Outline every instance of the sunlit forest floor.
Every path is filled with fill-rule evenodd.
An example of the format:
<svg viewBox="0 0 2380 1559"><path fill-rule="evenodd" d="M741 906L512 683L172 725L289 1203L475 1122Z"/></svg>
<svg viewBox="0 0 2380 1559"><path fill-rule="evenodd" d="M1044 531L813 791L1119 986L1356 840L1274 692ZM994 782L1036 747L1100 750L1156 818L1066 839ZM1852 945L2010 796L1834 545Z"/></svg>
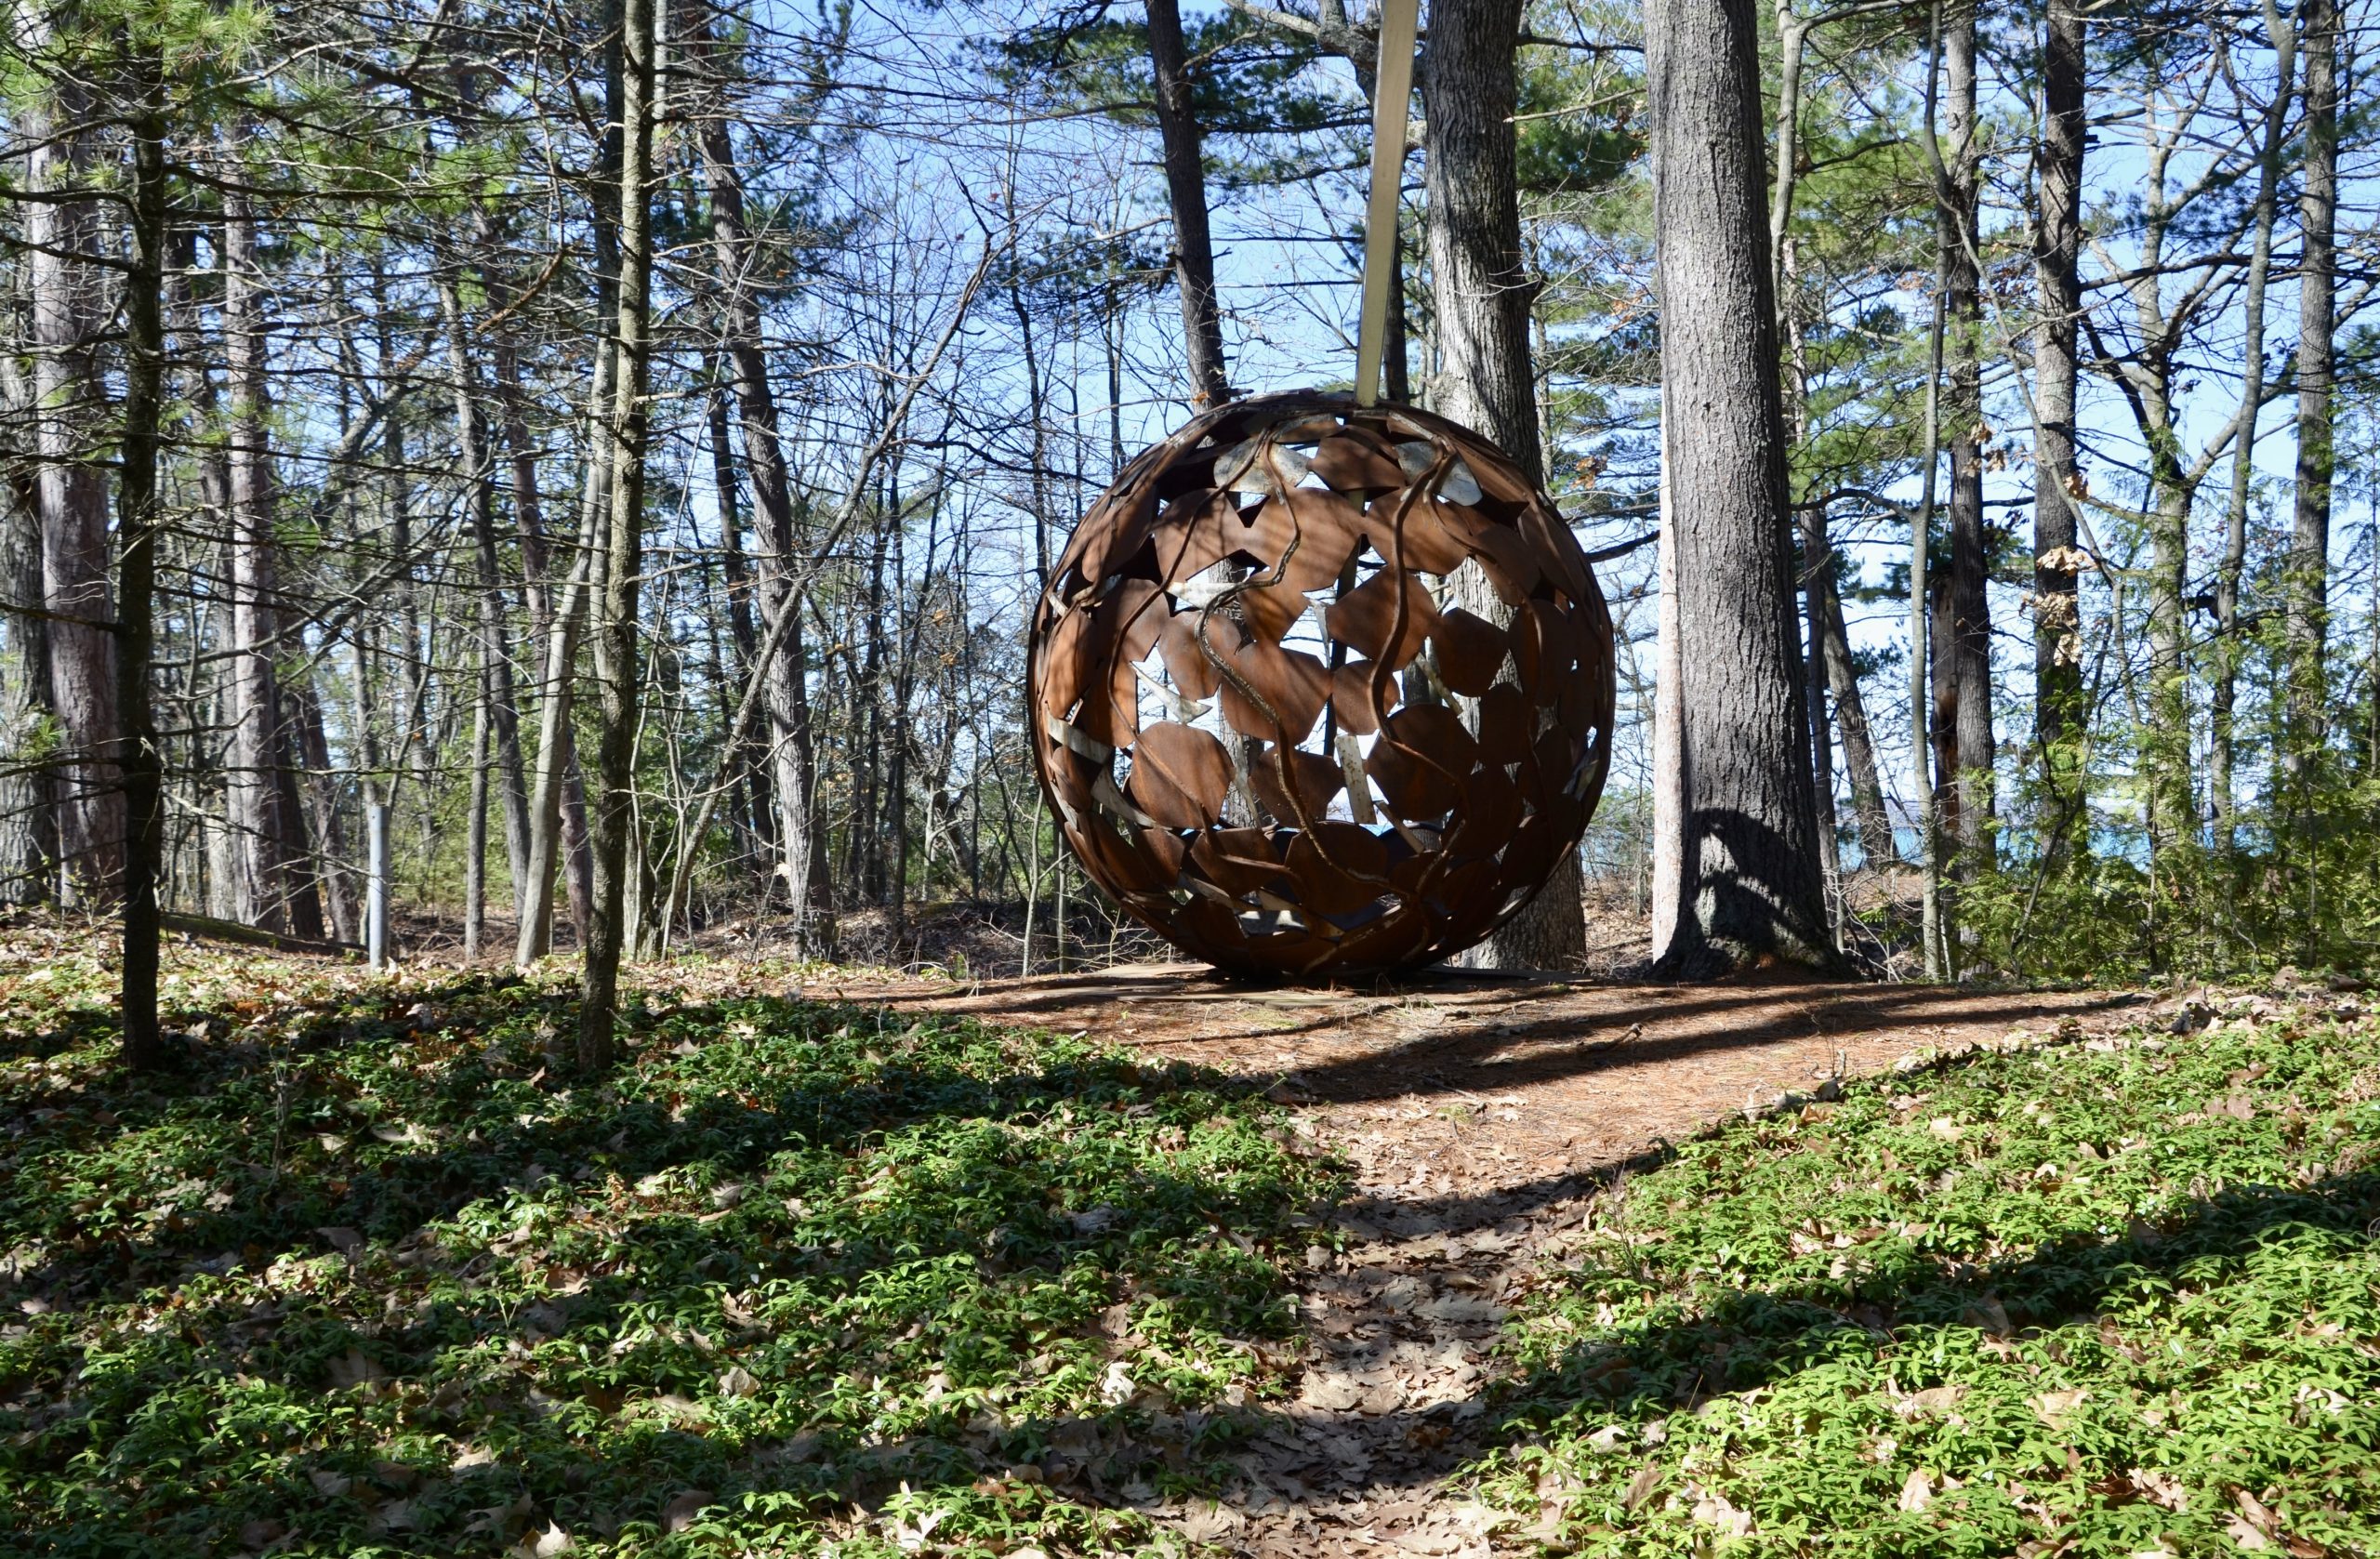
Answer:
<svg viewBox="0 0 2380 1559"><path fill-rule="evenodd" d="M0 936L0 1547L30 1554L2373 1554L2380 1536L2380 1025L2357 993L2301 988L2091 997L1868 986L1694 989L1448 978L1380 992L1256 992L1160 968L986 983L694 956L636 971L628 1061L602 1079L569 1070L570 971L522 978L416 964L390 979L341 961L186 942L168 950L167 1006L187 1061L153 1080L118 1070L104 929L20 918Z"/></svg>

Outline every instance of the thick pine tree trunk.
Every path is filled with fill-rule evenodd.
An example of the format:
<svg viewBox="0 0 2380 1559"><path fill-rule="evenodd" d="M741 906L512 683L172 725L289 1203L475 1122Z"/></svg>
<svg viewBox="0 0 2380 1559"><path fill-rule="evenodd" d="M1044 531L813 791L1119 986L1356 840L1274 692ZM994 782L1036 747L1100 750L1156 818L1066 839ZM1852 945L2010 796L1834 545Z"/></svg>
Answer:
<svg viewBox="0 0 2380 1559"><path fill-rule="evenodd" d="M1989 561L1983 498L1982 315L1978 270L1978 191L1981 148L1978 133L1976 0L1952 0L1945 14L1943 116L1946 185L1937 218L1945 255L1947 371L1943 408L1950 466L1948 512L1950 549L1947 584L1950 651L1948 665L1958 768L1942 778L1959 792L1955 828L1959 872L1968 876L1991 865L1995 759L1988 588Z"/></svg>
<svg viewBox="0 0 2380 1559"><path fill-rule="evenodd" d="M93 103L81 71L60 68L46 91L17 112L17 137L26 146L26 187L52 197L23 203L36 464L36 504L41 534L42 604L48 613L49 705L62 728L65 752L52 774L62 895L67 905L114 899L123 869L126 813L115 773L102 757L120 733L113 601L109 585L108 489L96 343L109 329L106 271L87 259L99 244L96 203L73 196L91 183ZM20 40L26 56L40 59L51 47L51 13L34 6Z"/></svg>
<svg viewBox="0 0 2380 1559"><path fill-rule="evenodd" d="M2087 127L2085 99L2086 26L2081 0L2048 0L2043 67L2043 135L2036 154L2038 184L2034 258L2041 320L2033 334L2035 380L2034 610L2034 672L2036 735L2048 804L2066 815L2078 804L2081 779L2075 746L2084 730L2078 573L2070 564L2078 538L2075 513L2079 323L2083 305L2079 265L2082 244L2082 181ZM2054 826L2049 848L2061 853L2072 848L2071 829Z"/></svg>
<svg viewBox="0 0 2380 1559"><path fill-rule="evenodd" d="M255 218L239 153L244 136L227 136L223 201L223 314L228 381L231 654L226 670L231 727L225 782L230 839L228 900L231 917L244 924L277 932L285 929L280 854L282 825L276 758L279 701L275 672L280 611L268 421L267 338Z"/></svg>
<svg viewBox="0 0 2380 1559"><path fill-rule="evenodd" d="M1665 978L1706 978L1774 958L1834 970L1823 899L1786 486L1778 342L1770 263L1758 42L1750 0L1648 0L1645 12L1662 337L1664 416L1680 431L1665 439L1670 527L1675 542L1677 771L1683 799L1676 916L1655 968Z"/></svg>
<svg viewBox="0 0 2380 1559"><path fill-rule="evenodd" d="M1940 833L1952 842L1964 836L1965 792L1960 782L1961 771L1960 687L1957 669L1957 643L1953 600L1954 584L1946 570L1929 574L1928 648L1931 707L1928 733L1933 746L1935 788Z"/></svg>
<svg viewBox="0 0 2380 1559"><path fill-rule="evenodd" d="M49 720L46 624L41 618L5 611L5 606L37 605L41 597L41 548L32 493L0 477L0 905L33 905L49 897L53 820L47 773L29 756ZM16 427L30 411L11 393L7 412L9 424Z"/></svg>
<svg viewBox="0 0 2380 1559"><path fill-rule="evenodd" d="M1419 72L1428 124L1425 178L1430 213L1428 234L1439 343L1438 374L1428 387L1436 409L1494 441L1535 483L1545 480L1531 357L1530 306L1535 291L1522 251L1515 170L1515 51L1523 12L1522 0L1442 0L1431 12L1429 40ZM1566 969L1584 957L1581 875L1576 850L1555 866L1538 896L1470 956L1481 966L1506 969ZM1465 568L1448 582L1457 604L1500 623L1511 614L1475 568Z"/></svg>
<svg viewBox="0 0 2380 1559"><path fill-rule="evenodd" d="M2282 763L2295 791L2291 811L2304 817L2309 772L2326 734L2327 577L2334 462L2334 412L2339 108L2337 57L2341 20L2337 0L2302 0L2297 16L2304 61L2305 154L2298 207L2303 246L2299 288L2295 480L2286 603L2290 659L2289 716Z"/></svg>
<svg viewBox="0 0 2380 1559"><path fill-rule="evenodd" d="M1195 112L1182 23L1176 0L1147 0L1147 23L1164 167L1175 232L1174 268L1181 306L1195 406L1203 409L1231 399L1223 351L1200 131Z"/></svg>

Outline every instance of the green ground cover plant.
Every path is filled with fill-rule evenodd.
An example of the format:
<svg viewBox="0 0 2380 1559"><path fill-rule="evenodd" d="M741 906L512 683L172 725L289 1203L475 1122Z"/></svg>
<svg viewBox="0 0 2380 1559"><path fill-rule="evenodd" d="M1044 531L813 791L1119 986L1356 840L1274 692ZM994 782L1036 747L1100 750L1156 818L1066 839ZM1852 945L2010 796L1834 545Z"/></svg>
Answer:
<svg viewBox="0 0 2380 1559"><path fill-rule="evenodd" d="M647 989L633 1013L629 1061L599 1083L562 1070L570 1005L558 985L488 979L424 986L182 953L170 991L192 1059L155 1082L119 1072L103 971L72 956L0 964L0 1548L12 1554L536 1554L1162 1551L1179 1540L1131 1508L1207 1485L1237 1430L1227 1407L1280 1392L1296 1311L1282 1272L1338 1181L1273 1105L1189 1069L1151 1070L1085 1038L897 1020L860 1007Z"/></svg>
<svg viewBox="0 0 2380 1559"><path fill-rule="evenodd" d="M1851 1087L1839 1098L1728 1126L1606 1194L1514 1328L1523 1377L1509 1400L1483 1489L1548 1551L1603 1555L2101 1556L2380 1553L2380 1025L2354 1010L2254 1003L2252 1012L2187 1035L2138 1030L2120 1038L1978 1056Z"/></svg>

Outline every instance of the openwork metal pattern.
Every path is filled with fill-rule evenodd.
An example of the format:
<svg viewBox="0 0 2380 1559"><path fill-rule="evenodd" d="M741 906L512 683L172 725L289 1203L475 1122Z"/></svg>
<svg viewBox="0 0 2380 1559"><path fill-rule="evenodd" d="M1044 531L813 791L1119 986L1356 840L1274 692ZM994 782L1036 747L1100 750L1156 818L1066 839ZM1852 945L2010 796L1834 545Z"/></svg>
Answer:
<svg viewBox="0 0 2380 1559"><path fill-rule="evenodd" d="M1029 674L1038 770L1071 847L1091 876L1144 922L1194 956L1239 974L1321 977L1416 967L1470 947L1527 902L1581 834L1605 780L1615 695L1611 621L1587 560L1548 500L1486 441L1446 419L1401 406L1358 407L1349 399L1301 393L1237 402L1208 413L1133 462L1072 536L1036 613Z"/></svg>

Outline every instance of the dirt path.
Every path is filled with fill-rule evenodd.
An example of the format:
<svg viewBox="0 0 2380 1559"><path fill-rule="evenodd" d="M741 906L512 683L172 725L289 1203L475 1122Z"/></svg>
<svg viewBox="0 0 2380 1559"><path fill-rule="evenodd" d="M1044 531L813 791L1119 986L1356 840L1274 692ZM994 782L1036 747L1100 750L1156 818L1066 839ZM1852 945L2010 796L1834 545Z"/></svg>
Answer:
<svg viewBox="0 0 2380 1559"><path fill-rule="evenodd" d="M1136 966L1087 974L955 985L820 982L810 993L1094 1034L1267 1083L1313 1134L1357 1166L1357 1192L1341 1221L1352 1238L1343 1255L1312 1247L1300 1285L1310 1341L1299 1402L1270 1419L1241 1463L1246 1481L1218 1506L1161 1513L1193 1537L1261 1556L1416 1553L1476 1558L1527 1548L1515 1533L1500 1534L1444 1480L1476 1449L1473 1433L1505 1309L1609 1174L1732 1112L1886 1068L1908 1055L2113 1023L2128 998L2100 995L1993 994L1924 987L1784 984L1677 987L1446 976L1371 992L1266 991L1227 984L1197 966Z"/></svg>

